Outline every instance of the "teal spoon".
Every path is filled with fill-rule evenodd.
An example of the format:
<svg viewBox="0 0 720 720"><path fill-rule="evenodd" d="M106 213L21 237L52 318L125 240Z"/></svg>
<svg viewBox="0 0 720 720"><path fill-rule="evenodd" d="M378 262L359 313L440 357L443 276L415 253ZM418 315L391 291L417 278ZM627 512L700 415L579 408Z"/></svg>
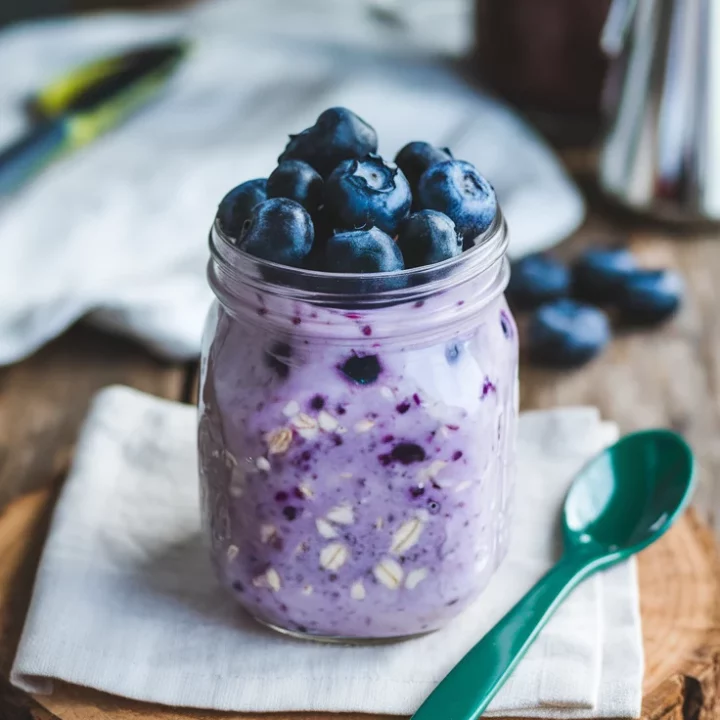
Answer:
<svg viewBox="0 0 720 720"><path fill-rule="evenodd" d="M562 519L565 550L561 559L461 660L420 707L410 720L474 720L482 714L560 604L580 582L595 572L609 567L644 549L665 533L686 506L693 488L694 462L691 450L682 438L671 431L651 430L628 435L595 457L576 475L565 502Z"/></svg>

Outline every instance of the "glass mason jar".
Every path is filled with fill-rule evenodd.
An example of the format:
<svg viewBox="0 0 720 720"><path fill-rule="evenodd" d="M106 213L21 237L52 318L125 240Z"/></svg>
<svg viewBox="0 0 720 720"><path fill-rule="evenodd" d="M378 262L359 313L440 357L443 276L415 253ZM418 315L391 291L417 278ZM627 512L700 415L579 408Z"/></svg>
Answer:
<svg viewBox="0 0 720 720"><path fill-rule="evenodd" d="M433 266L383 275L336 275L288 268L254 258L238 250L216 225L211 231L208 279L218 299L209 313L203 344L199 409L199 462L203 513L217 575L245 609L261 623L291 634L316 638L364 641L412 636L440 628L477 598L507 552L513 486L512 471L518 400L516 327L502 294L508 279L506 226L500 212L492 227L460 256Z"/></svg>

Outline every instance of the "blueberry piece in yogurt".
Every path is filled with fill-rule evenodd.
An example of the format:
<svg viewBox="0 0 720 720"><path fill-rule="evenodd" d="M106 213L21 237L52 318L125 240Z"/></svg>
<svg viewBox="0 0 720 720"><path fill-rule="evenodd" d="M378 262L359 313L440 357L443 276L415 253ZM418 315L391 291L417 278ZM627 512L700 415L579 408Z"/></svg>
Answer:
<svg viewBox="0 0 720 720"><path fill-rule="evenodd" d="M523 310L536 308L546 302L568 295L570 290L570 273L567 267L559 261L544 254L532 254L521 259L513 265L509 282L506 291L506 296L513 306Z"/></svg>
<svg viewBox="0 0 720 720"><path fill-rule="evenodd" d="M289 521L294 521L298 515L299 512L298 509L292 506L285 506L282 511L285 518Z"/></svg>
<svg viewBox="0 0 720 720"><path fill-rule="evenodd" d="M509 315L505 310L500 310L500 324L503 334L506 339L512 339L514 335L513 323Z"/></svg>
<svg viewBox="0 0 720 720"><path fill-rule="evenodd" d="M451 342L446 345L445 350L445 356L448 364L453 365L457 363L459 359L461 352L461 345L456 342Z"/></svg>
<svg viewBox="0 0 720 720"><path fill-rule="evenodd" d="M684 290L684 284L680 275L673 270L666 269L662 270L637 270L626 276L621 283L617 299L617 306L623 322L634 325L652 325L665 321L677 311L680 305Z"/></svg>
<svg viewBox="0 0 720 720"><path fill-rule="evenodd" d="M339 366L339 370L348 378L359 385L367 385L376 382L382 370L382 367L376 355L358 355L354 354Z"/></svg>
<svg viewBox="0 0 720 720"><path fill-rule="evenodd" d="M572 265L572 284L574 296L591 303L611 303L616 300L621 284L626 277L637 269L637 264L635 258L629 250L625 248L613 249L596 248L585 251Z"/></svg>
<svg viewBox="0 0 720 720"><path fill-rule="evenodd" d="M404 465L408 465L425 460L426 456L425 450L419 444L408 442L401 442L394 446L391 452L380 456L380 460L382 464L387 465L393 462L398 462Z"/></svg>
<svg viewBox="0 0 720 720"><path fill-rule="evenodd" d="M436 147L426 142L414 141L405 145L396 155L395 161L407 178L413 192L416 192L420 178L427 169L441 162L454 159L449 149Z"/></svg>
<svg viewBox="0 0 720 720"><path fill-rule="evenodd" d="M432 515L437 515L441 510L441 504L438 500L433 498L429 498L427 502L427 506L428 512Z"/></svg>
<svg viewBox="0 0 720 720"><path fill-rule="evenodd" d="M245 182L229 191L220 202L217 213L217 218L222 229L225 234L237 241L241 236L244 225L249 220L254 207L267 199L267 179L259 178Z"/></svg>
<svg viewBox="0 0 720 720"><path fill-rule="evenodd" d="M354 159L341 162L328 178L325 187L325 198L326 204L335 222L335 227L349 230L377 228L393 236L397 233L399 224L408 213L412 200L411 190L407 180L402 172L396 165L384 161L380 156L369 155L361 160Z"/></svg>
<svg viewBox="0 0 720 720"><path fill-rule="evenodd" d="M249 221L245 226L238 245L242 250L256 257L288 266L300 267L312 248L314 233L312 221L309 214L298 202L284 198L271 198L255 206Z"/></svg>
<svg viewBox="0 0 720 720"><path fill-rule="evenodd" d="M315 124L296 135L292 135L284 151L279 158L279 162L295 159L304 161L309 164L324 177L330 174L337 165L346 159L359 158L377 151L378 142L376 132L368 123L351 111L343 107L332 107L321 113Z"/></svg>
<svg viewBox="0 0 720 720"><path fill-rule="evenodd" d="M451 219L443 213L433 210L422 210L409 216L400 225L397 243L403 255L406 267L411 268L421 267L441 262L461 254L463 247L462 237L457 233L455 225Z"/></svg>
<svg viewBox="0 0 720 720"><path fill-rule="evenodd" d="M265 362L280 378L285 379L289 375L290 369L290 360L292 353L292 348L287 342L275 342L265 354Z"/></svg>
<svg viewBox="0 0 720 720"><path fill-rule="evenodd" d="M311 215L316 213L322 203L323 189L323 181L320 175L308 164L300 160L288 160L279 164L277 168L272 172L267 181L267 198L279 198L283 197L294 200L303 206Z"/></svg>
<svg viewBox="0 0 720 720"><path fill-rule="evenodd" d="M564 368L576 367L586 363L600 353L609 342L611 333L608 319L605 313L598 308L567 299L561 299L542 306L531 316L528 329L528 353L531 361L541 365Z"/></svg>
<svg viewBox="0 0 720 720"><path fill-rule="evenodd" d="M463 239L463 246L466 250L473 246L475 239L488 229L495 218L497 207L495 192L490 184L470 162L455 160L448 160L432 166L421 177L418 189L418 199L422 208L440 211L449 217L455 224L457 230Z"/></svg>

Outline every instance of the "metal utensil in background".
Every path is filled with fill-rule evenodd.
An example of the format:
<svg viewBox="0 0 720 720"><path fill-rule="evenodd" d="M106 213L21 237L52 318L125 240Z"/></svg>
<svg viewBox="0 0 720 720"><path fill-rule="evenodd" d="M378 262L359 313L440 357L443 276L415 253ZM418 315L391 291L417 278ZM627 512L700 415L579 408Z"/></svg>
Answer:
<svg viewBox="0 0 720 720"><path fill-rule="evenodd" d="M35 174L59 156L82 147L117 125L155 96L188 50L188 43L180 39L141 48L83 66L55 81L40 91L30 100L29 108L35 122L27 134L0 151L0 195L15 191Z"/></svg>
<svg viewBox="0 0 720 720"><path fill-rule="evenodd" d="M627 206L663 219L685 221L720 220L720 4L714 0L614 0L603 34L602 47L611 60L605 91L605 108L608 118L608 127L601 149L598 181L605 191Z"/></svg>

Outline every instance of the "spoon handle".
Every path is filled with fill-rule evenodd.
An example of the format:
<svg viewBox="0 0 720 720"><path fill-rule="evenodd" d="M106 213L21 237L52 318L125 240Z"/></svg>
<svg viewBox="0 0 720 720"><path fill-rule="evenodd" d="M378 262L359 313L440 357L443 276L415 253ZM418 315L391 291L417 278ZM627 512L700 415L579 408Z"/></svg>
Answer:
<svg viewBox="0 0 720 720"><path fill-rule="evenodd" d="M579 582L595 570L596 566L585 557L569 556L560 560L460 661L441 682L410 720L474 720L482 714L559 605Z"/></svg>

